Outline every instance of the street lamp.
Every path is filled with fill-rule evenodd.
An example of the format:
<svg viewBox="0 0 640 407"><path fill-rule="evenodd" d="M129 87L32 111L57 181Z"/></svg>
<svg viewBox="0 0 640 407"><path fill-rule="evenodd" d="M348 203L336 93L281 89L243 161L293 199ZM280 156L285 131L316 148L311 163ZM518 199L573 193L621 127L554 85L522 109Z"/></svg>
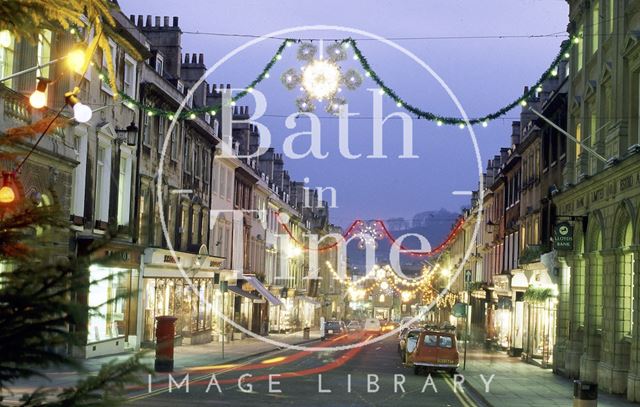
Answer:
<svg viewBox="0 0 640 407"><path fill-rule="evenodd" d="M132 146L137 146L137 139L138 129L133 120L126 128L122 129L116 127L115 132L119 135L119 141L122 142L126 141L127 145ZM120 137L121 133L123 137Z"/></svg>

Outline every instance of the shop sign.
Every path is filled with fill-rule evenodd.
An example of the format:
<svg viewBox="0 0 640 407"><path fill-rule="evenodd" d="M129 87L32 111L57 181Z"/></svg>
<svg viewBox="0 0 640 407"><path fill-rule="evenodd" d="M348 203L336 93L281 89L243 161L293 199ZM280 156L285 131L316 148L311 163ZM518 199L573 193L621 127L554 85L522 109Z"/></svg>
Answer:
<svg viewBox="0 0 640 407"><path fill-rule="evenodd" d="M511 288L510 287L510 283L509 276L503 275L498 275L493 277L494 281L494 287L496 292L505 293L509 293Z"/></svg>
<svg viewBox="0 0 640 407"><path fill-rule="evenodd" d="M170 255L164 255L163 260L164 263L167 263L176 264L176 259L174 256ZM177 257L178 262L180 261L180 257Z"/></svg>
<svg viewBox="0 0 640 407"><path fill-rule="evenodd" d="M554 232L554 249L559 250L573 250L573 226L568 222L562 222L555 225Z"/></svg>

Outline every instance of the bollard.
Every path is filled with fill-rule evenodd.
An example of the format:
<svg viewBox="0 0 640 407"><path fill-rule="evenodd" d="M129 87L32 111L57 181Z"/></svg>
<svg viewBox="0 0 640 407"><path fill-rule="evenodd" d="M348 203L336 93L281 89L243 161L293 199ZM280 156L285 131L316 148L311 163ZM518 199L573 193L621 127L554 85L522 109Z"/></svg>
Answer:
<svg viewBox="0 0 640 407"><path fill-rule="evenodd" d="M157 322L156 329L156 345L155 370L157 372L172 372L174 367L174 347L175 325L177 318L172 316L160 316L155 318Z"/></svg>
<svg viewBox="0 0 640 407"><path fill-rule="evenodd" d="M597 384L580 380L574 380L574 390L573 407L597 407L597 397L598 393L597 388Z"/></svg>
<svg viewBox="0 0 640 407"><path fill-rule="evenodd" d="M303 339L309 339L310 337L310 329L309 327L305 327L303 330Z"/></svg>

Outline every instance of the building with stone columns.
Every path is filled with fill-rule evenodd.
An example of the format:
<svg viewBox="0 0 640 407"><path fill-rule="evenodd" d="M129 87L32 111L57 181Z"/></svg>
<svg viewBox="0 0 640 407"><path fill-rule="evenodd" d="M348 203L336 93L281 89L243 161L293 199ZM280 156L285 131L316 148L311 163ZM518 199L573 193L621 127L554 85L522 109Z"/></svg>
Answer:
<svg viewBox="0 0 640 407"><path fill-rule="evenodd" d="M571 51L568 104L568 129L583 145L568 143L567 164L564 170L562 191L554 199L558 216L571 216L575 229L573 251L558 252L560 264L566 263L561 272L570 271L569 316L567 327L568 340L563 363L558 361L557 369L571 376L596 382L603 391L624 394L631 400L640 401L640 336L638 330L638 258L640 193L640 87L640 2L607 0L581 1L571 0L569 33L580 38Z"/></svg>

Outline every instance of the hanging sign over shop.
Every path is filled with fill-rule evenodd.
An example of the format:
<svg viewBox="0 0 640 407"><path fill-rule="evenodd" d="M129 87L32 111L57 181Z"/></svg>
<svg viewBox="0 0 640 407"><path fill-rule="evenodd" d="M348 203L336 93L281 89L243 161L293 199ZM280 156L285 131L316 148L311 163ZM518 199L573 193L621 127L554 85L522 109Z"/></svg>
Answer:
<svg viewBox="0 0 640 407"><path fill-rule="evenodd" d="M573 250L573 225L568 222L562 222L555 225L554 232L554 249L559 250Z"/></svg>

